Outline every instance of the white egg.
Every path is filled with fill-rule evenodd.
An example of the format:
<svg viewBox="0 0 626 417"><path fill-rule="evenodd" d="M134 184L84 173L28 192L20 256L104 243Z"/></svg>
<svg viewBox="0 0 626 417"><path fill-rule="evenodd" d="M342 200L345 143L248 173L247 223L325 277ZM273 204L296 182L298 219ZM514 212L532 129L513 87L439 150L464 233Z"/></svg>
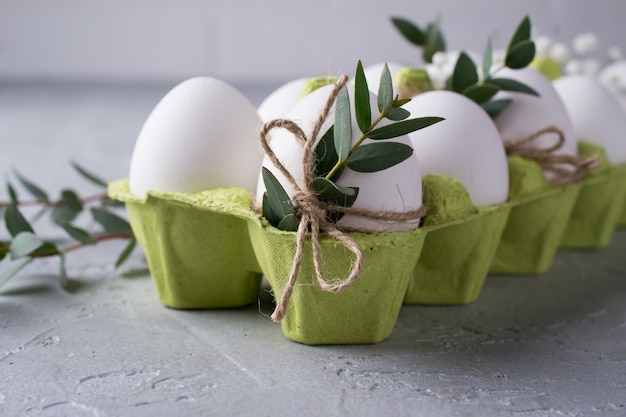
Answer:
<svg viewBox="0 0 626 417"><path fill-rule="evenodd" d="M564 136L564 145L553 153L557 155L578 155L577 142L572 123L567 111L552 84L543 74L533 68L527 68L516 70L505 68L497 73L497 78L508 78L524 83L535 90L539 96L515 92L501 91L493 98L498 99L512 99L511 103L495 118L494 122L504 141L517 141L529 136L547 127L552 126L560 130ZM533 148L544 149L553 146L557 140L554 134L545 134L538 137L526 146ZM552 179L553 175L548 172L545 178ZM565 165L563 169L569 169Z"/></svg>
<svg viewBox="0 0 626 417"><path fill-rule="evenodd" d="M372 173L355 172L346 168L337 183L344 186L359 187L359 193L353 207L367 209L400 212L418 209L422 204L421 178L417 159L412 156L401 163L385 170ZM289 170L299 185L303 184L302 150L290 133L277 128L272 133L271 145L274 152L283 165ZM287 118L294 121L309 135L319 113L326 102L333 86L326 86L315 91L301 100L289 114ZM419 219L402 223L377 221L347 214L337 223L342 226L370 231L397 231L415 229L419 224ZM277 178L290 196L294 190L277 168L266 158L263 163ZM320 131L320 137L334 122L334 107ZM261 204L265 186L261 177L259 177L257 192L257 204ZM360 136L360 132L352 113L353 144ZM378 114L375 95L371 94L372 119L376 118ZM410 145L410 140L407 135L389 140ZM353 92L352 86L348 86L352 104ZM364 144L372 141L366 140Z"/></svg>
<svg viewBox="0 0 626 417"><path fill-rule="evenodd" d="M130 166L129 185L132 193L141 197L151 190L193 193L205 190L226 187L243 187L253 192L263 155L258 143L256 134L262 122L252 104L237 90L225 82L209 77L195 77L182 82L166 94L150 114L141 130L134 149Z"/></svg>
<svg viewBox="0 0 626 417"><path fill-rule="evenodd" d="M403 107L411 113L411 117L420 117L433 114L446 119L432 126L409 134L414 151L417 157L422 175L431 174L445 175L461 182L467 190L474 205L479 206L488 206L505 202L508 198L509 184L508 166L503 144L497 129L491 119L481 107L469 99L457 93L449 91L431 91L415 97Z"/></svg>
<svg viewBox="0 0 626 417"><path fill-rule="evenodd" d="M609 90L618 101L625 114L626 112L626 61L622 60L613 63L605 67L600 73L598 77L601 82L608 87Z"/></svg>
<svg viewBox="0 0 626 417"><path fill-rule="evenodd" d="M284 118L289 111L299 102L302 97L302 91L309 78L306 77L293 80L281 86L268 95L258 107L258 114L264 122L279 118Z"/></svg>
<svg viewBox="0 0 626 417"><path fill-rule="evenodd" d="M617 101L599 80L582 75L560 77L553 83L567 110L573 123L575 136L580 140L585 140L603 147L611 164L618 165L626 162L626 115L622 111Z"/></svg>
<svg viewBox="0 0 626 417"><path fill-rule="evenodd" d="M380 84L380 80L382 72L384 68L385 63L378 63L364 68L364 72L368 85L369 90L377 95ZM392 80L395 81L396 75L402 70L409 66L404 64L393 62L388 62L387 65L389 69ZM351 82L354 82L354 78L352 78Z"/></svg>

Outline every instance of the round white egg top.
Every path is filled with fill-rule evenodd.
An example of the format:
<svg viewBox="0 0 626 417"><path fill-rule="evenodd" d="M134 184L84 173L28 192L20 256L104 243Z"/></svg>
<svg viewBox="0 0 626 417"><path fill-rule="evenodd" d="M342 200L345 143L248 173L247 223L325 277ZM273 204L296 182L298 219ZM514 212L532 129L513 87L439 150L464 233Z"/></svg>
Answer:
<svg viewBox="0 0 626 417"><path fill-rule="evenodd" d="M304 77L293 80L279 87L267 96L258 107L258 113L262 120L265 122L279 118L284 118L291 109L299 102L302 97L302 92L309 78Z"/></svg>
<svg viewBox="0 0 626 417"><path fill-rule="evenodd" d="M577 139L591 142L601 146L605 149L609 162L613 165L626 164L626 115L622 110L617 101L599 80L583 75L572 75L561 77L553 82L554 86L562 100L572 120L575 134Z"/></svg>
<svg viewBox="0 0 626 417"><path fill-rule="evenodd" d="M377 211L381 210L399 212L419 209L422 204L421 178L417 158L412 156L401 163L385 170L372 173L355 172L346 167L337 183L344 186L359 187L359 193L353 207ZM303 183L302 156L303 152L291 133L281 129L271 131L272 138L271 143L272 150L301 187ZM309 94L298 103L288 115L287 118L294 121L309 135L320 111L324 107L333 86L325 86ZM419 219L406 222L387 222L372 220L348 214L338 221L338 225L368 231L395 231L410 230L419 226ZM266 158L262 164L273 173L290 196L294 194L294 189L276 167ZM262 202L262 196L266 190L262 177L259 176L256 199L259 207ZM334 106L320 131L318 140L334 122ZM352 111L352 120L353 144L361 136ZM375 95L370 94L373 121L378 115ZM410 145L410 139L407 135L389 140ZM348 86L351 102L351 109L353 109L353 86ZM372 141L366 140L364 144Z"/></svg>
<svg viewBox="0 0 626 417"><path fill-rule="evenodd" d="M509 186L509 174L506 156L501 138L492 120L480 106L466 97L452 91L431 91L415 97L403 107L411 112L411 117L420 117L430 113L446 119L432 126L409 134L414 151L417 157L422 175L431 174L443 175L456 179L464 185L474 205L479 206L489 206L505 202L508 198Z"/></svg>
<svg viewBox="0 0 626 417"><path fill-rule="evenodd" d="M516 92L500 91L493 99L511 99L512 101L494 120L503 141L516 141L527 137L547 127L552 126L560 130L564 136L564 143L562 147L554 151L554 155L578 155L577 139L574 133L572 122L564 105L552 84L543 74L533 68L527 68L516 70L505 68L497 73L497 78L507 78L519 81L533 88L540 96ZM538 137L526 145L531 148L542 149L548 148L554 145L558 138L553 134L545 134ZM552 180L553 174L548 172L545 177Z"/></svg>
<svg viewBox="0 0 626 417"><path fill-rule="evenodd" d="M147 119L138 137L131 159L129 179L130 192L141 197L151 190L191 193L217 188L242 187L252 192L255 188L258 172L263 156L256 135L262 122L253 105L237 90L225 82L209 77L195 77L178 84L162 98Z"/></svg>

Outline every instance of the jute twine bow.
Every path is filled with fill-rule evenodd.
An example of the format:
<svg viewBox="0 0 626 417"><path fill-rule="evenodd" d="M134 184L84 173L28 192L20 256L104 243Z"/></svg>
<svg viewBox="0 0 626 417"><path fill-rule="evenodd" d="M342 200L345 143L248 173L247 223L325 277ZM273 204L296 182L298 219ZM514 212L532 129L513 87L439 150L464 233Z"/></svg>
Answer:
<svg viewBox="0 0 626 417"><path fill-rule="evenodd" d="M568 155L555 155L554 151L562 147L565 141L564 133L559 129L553 126L549 126L519 140L509 142L505 142L505 151L508 156L521 156L538 162L545 171L553 172L556 176L549 181L558 185L564 185L573 183L585 177L588 172L598 168L601 164L601 160L596 156ZM537 149L523 146L541 136L549 133L555 133L558 137L558 141L551 146L541 149ZM571 169L564 168L569 165Z"/></svg>
<svg viewBox="0 0 626 417"><path fill-rule="evenodd" d="M350 214L381 221L407 221L423 217L427 211L423 205L420 209L403 212L377 211L332 205L320 201L317 194L310 185L315 176L315 159L314 146L318 135L335 101L337 95L349 78L343 74L336 83L325 105L315 122L312 133L308 137L298 125L292 121L284 119L276 119L264 124L259 133L259 140L266 155L285 177L295 191L290 199L300 220L296 240L296 251L287 283L283 289L281 296L271 317L273 321L280 322L286 314L289 301L295 286L303 256L304 247L309 229L310 235L314 266L318 283L324 291L335 293L346 289L357 281L363 268L364 256L357 242L346 233L347 229L328 221L327 215L330 211ZM337 283L331 283L326 280L322 266L319 239L322 230L356 255L349 277ZM292 133L303 150L303 176L302 187L298 184L291 174L278 159L270 147L266 137L273 128L282 128Z"/></svg>

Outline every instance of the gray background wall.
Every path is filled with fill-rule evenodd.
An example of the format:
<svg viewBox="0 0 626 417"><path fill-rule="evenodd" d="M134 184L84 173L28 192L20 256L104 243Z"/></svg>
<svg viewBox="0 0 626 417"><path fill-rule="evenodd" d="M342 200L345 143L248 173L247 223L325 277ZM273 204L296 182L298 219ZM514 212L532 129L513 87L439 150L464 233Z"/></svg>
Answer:
<svg viewBox="0 0 626 417"><path fill-rule="evenodd" d="M473 1L445 0L432 1L406 0L387 1L323 0L305 2L282 0L249 1L183 0L0 0L0 80L106 80L177 81L193 75L210 75L234 82L279 82L302 76L353 71L356 60L362 59L366 65L384 61L405 61L419 64L418 51L403 40L389 22L390 15L402 16L423 24L440 16L450 49L471 49L482 51L488 35L492 35L496 46L504 47L514 27L525 13L530 14L535 29L567 43L579 32L594 31L600 39L603 54L609 46L617 45L626 52L626 0L535 0L519 1L477 0Z"/></svg>

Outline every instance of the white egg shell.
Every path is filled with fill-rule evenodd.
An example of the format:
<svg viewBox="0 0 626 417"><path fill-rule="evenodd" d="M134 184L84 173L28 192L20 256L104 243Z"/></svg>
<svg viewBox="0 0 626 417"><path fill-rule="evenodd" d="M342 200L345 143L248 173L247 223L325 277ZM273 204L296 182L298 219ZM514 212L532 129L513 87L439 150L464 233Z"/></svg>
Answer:
<svg viewBox="0 0 626 417"><path fill-rule="evenodd" d="M193 193L205 190L226 187L243 187L253 192L263 156L257 140L256 134L262 122L252 104L237 90L225 82L209 77L195 77L180 83L165 95L150 114L140 132L133 152L130 166L129 185L132 193L141 197L151 190Z"/></svg>
<svg viewBox="0 0 626 417"><path fill-rule="evenodd" d="M368 85L369 90L375 94L377 94L379 88L381 75L384 68L385 63L379 63L368 67L364 68L364 72ZM402 70L409 66L400 63L392 62L388 62L387 65L389 69L392 80L395 80L396 75ZM351 81L354 82L354 77Z"/></svg>
<svg viewBox="0 0 626 417"><path fill-rule="evenodd" d="M306 77L293 80L281 86L268 95L258 107L258 113L262 120L265 122L279 118L284 118L291 109L300 101L303 89L307 82L310 78Z"/></svg>
<svg viewBox="0 0 626 417"><path fill-rule="evenodd" d="M578 155L577 142L572 123L567 111L552 84L542 73L531 68L516 70L505 68L498 72L497 77L513 79L528 85L537 92L539 96L522 93L502 91L493 98L498 99L510 98L512 102L495 118L494 122L504 141L516 141L529 136L549 126L553 126L559 129L564 135L564 145L553 153L557 155ZM530 142L527 146L540 149L548 148L554 145L557 140L554 134L545 134ZM552 173L546 173L547 179L552 179Z"/></svg>
<svg viewBox="0 0 626 417"><path fill-rule="evenodd" d="M353 207L374 210L382 210L400 212L418 209L422 204L421 178L417 159L413 156L401 163L385 170L373 173L359 173L346 168L337 183L344 186L359 187L359 194ZM278 129L273 131L271 145L274 152L283 165L289 170L299 185L303 184L302 150L291 134L283 130ZM309 135L321 109L325 104L333 86L325 86L313 92L300 101L289 114L287 118L294 121ZM352 215L346 215L339 221L338 225L370 231L398 231L415 229L419 224L419 219L403 223L375 221ZM272 172L290 195L294 192L292 187L271 161L266 158L262 165ZM257 192L257 204L261 204L265 187L261 176L259 178ZM334 107L320 131L320 137L334 122ZM371 94L372 120L378 116L375 95ZM359 138L360 132L353 115L353 143ZM407 135L390 140L410 145L410 140ZM349 86L351 101L353 96L353 88ZM364 144L372 141L366 140Z"/></svg>
<svg viewBox="0 0 626 417"><path fill-rule="evenodd" d="M585 140L604 147L611 165L618 165L626 162L626 115L621 109L617 101L599 80L583 75L562 76L553 82L554 87L561 98L569 114L573 124L576 138L580 140Z"/></svg>
<svg viewBox="0 0 626 417"><path fill-rule="evenodd" d="M414 151L417 157L422 175L433 174L445 175L461 182L467 190L474 205L481 206L489 206L505 202L508 198L509 184L508 166L503 144L497 129L492 121L482 108L472 101L461 95L450 91L433 91L418 95L403 107L411 113L411 117L421 117L429 115L437 115L445 120L427 128L409 134Z"/></svg>
<svg viewBox="0 0 626 417"><path fill-rule="evenodd" d="M601 82L608 87L609 90L618 101L624 113L626 113L626 61L617 61L605 67L600 73L598 77Z"/></svg>

